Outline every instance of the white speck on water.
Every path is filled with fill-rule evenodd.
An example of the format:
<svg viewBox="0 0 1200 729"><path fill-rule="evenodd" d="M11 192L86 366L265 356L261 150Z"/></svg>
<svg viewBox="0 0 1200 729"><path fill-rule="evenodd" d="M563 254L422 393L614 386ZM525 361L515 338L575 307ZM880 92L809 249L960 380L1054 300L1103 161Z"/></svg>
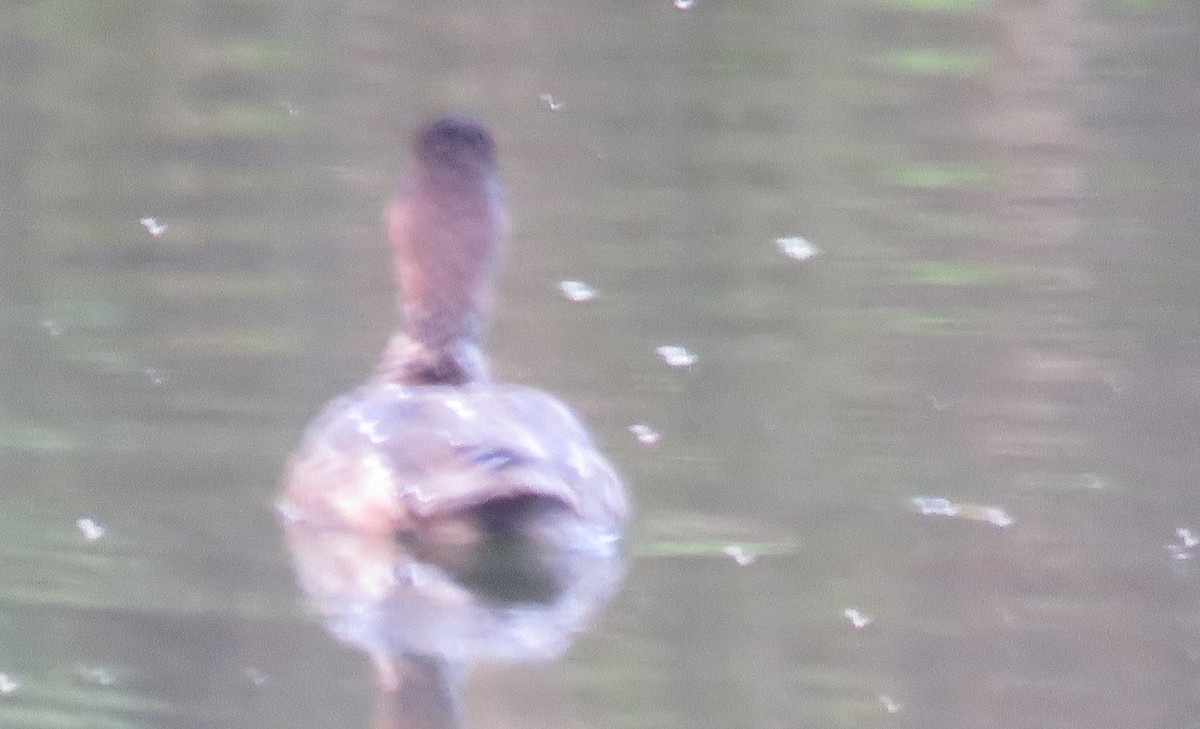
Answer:
<svg viewBox="0 0 1200 729"><path fill-rule="evenodd" d="M852 627L857 630L863 629L872 624L874 619L855 608L846 608L843 612L843 616L847 619Z"/></svg>
<svg viewBox="0 0 1200 729"><path fill-rule="evenodd" d="M1175 537L1178 540L1167 545L1167 549L1173 559L1180 560L1187 560L1195 557L1195 549L1200 543L1200 538L1188 528L1180 527L1175 530Z"/></svg>
<svg viewBox="0 0 1200 729"><path fill-rule="evenodd" d="M795 236L781 237L775 239L775 244L783 254L798 261L807 261L819 255L820 251L818 247L803 237Z"/></svg>
<svg viewBox="0 0 1200 729"><path fill-rule="evenodd" d="M41 322L41 325L51 337L56 337L62 334L62 328L57 322L51 319L46 319Z"/></svg>
<svg viewBox="0 0 1200 729"><path fill-rule="evenodd" d="M740 566L749 566L757 561L759 556L737 544L730 544L723 549L723 553L731 558Z"/></svg>
<svg viewBox="0 0 1200 729"><path fill-rule="evenodd" d="M1014 523L1014 519L1003 510L997 507L981 507L978 520L986 522L998 527L1003 528L1010 526Z"/></svg>
<svg viewBox="0 0 1200 729"><path fill-rule="evenodd" d="M106 668L98 666L91 667L85 666L76 666L77 673L81 679L98 686L107 688L116 685L116 676Z"/></svg>
<svg viewBox="0 0 1200 729"><path fill-rule="evenodd" d="M266 683L267 679L265 675L257 668L252 666L244 669L244 673L247 679L256 687L261 687Z"/></svg>
<svg viewBox="0 0 1200 729"><path fill-rule="evenodd" d="M0 695L10 695L20 688L20 681L17 679L5 673L0 673Z"/></svg>
<svg viewBox="0 0 1200 729"><path fill-rule="evenodd" d="M595 289L583 281L573 280L564 280L559 282L558 286L564 297L573 302L586 302L595 298L596 294Z"/></svg>
<svg viewBox="0 0 1200 729"><path fill-rule="evenodd" d="M998 507L967 503L956 503L942 497L919 496L911 498L910 503L917 512L923 516L944 517L987 523L997 527L1004 528L1014 524L1015 520L1002 509Z"/></svg>
<svg viewBox="0 0 1200 729"><path fill-rule="evenodd" d="M659 347L655 350L668 366L677 369L690 369L698 360L698 356L688 351L685 347L677 345L664 345Z"/></svg>
<svg viewBox="0 0 1200 729"><path fill-rule="evenodd" d="M949 500L941 497L914 497L911 501L914 508L923 516L937 516L954 517L959 515L959 507Z"/></svg>
<svg viewBox="0 0 1200 729"><path fill-rule="evenodd" d="M695 5L695 0L673 0L673 4L675 8L682 10L686 10L691 8Z"/></svg>
<svg viewBox="0 0 1200 729"><path fill-rule="evenodd" d="M163 376L156 368L150 367L143 370L144 374L148 377L153 385L157 386L163 384L164 380Z"/></svg>
<svg viewBox="0 0 1200 729"><path fill-rule="evenodd" d="M555 112L559 110L563 107L563 103L555 101L553 95L550 93L542 93L540 97L541 102L546 105L546 106L550 111Z"/></svg>
<svg viewBox="0 0 1200 729"><path fill-rule="evenodd" d="M95 541L104 536L105 532L104 527L94 520L90 518L80 518L76 521L76 525L87 541Z"/></svg>
<svg viewBox="0 0 1200 729"><path fill-rule="evenodd" d="M167 224L160 222L157 218L147 216L139 219L139 223L155 238L162 237L168 228Z"/></svg>
<svg viewBox="0 0 1200 729"><path fill-rule="evenodd" d="M648 446L653 446L658 444L661 438L660 434L648 425L644 423L636 423L627 427L629 431L641 445Z"/></svg>
<svg viewBox="0 0 1200 729"><path fill-rule="evenodd" d="M877 699L887 714L893 714L898 713L902 708L902 704L892 697L887 695L879 695Z"/></svg>

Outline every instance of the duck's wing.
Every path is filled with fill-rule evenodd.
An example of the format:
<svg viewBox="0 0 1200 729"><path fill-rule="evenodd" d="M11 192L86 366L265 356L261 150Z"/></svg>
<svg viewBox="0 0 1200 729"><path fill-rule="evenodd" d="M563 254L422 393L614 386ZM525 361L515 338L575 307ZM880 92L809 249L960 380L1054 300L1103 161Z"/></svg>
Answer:
<svg viewBox="0 0 1200 729"><path fill-rule="evenodd" d="M585 429L565 405L548 394L530 388L482 384L459 387L409 387L375 383L334 402L313 423L290 463L284 504L310 520L362 531L392 531L419 527L421 522L500 500L535 498L561 504L579 519L602 529L617 529L626 516L627 506L620 480L607 460L595 449Z"/></svg>

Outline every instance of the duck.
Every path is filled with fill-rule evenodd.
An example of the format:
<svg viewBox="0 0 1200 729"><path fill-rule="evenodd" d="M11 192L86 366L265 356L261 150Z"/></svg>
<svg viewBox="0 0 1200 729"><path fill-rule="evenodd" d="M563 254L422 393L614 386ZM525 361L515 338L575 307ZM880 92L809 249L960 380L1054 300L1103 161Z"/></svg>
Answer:
<svg viewBox="0 0 1200 729"><path fill-rule="evenodd" d="M494 535L514 535L570 548L599 548L619 542L630 509L620 477L573 411L557 397L529 386L497 382L480 345L493 298L495 270L510 231L493 136L483 124L467 117L447 116L423 125L413 136L410 168L398 185L385 213L387 236L392 250L402 327L388 342L374 374L365 384L331 401L311 423L288 462L279 510L286 524L429 541L467 542Z"/></svg>

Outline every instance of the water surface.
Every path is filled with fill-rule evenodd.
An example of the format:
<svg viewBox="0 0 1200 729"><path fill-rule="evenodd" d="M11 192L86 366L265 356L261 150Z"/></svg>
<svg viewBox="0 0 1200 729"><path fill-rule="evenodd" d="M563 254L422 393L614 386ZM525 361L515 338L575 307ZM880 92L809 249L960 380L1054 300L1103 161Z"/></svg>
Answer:
<svg viewBox="0 0 1200 729"><path fill-rule="evenodd" d="M379 216L415 124L444 109L477 113L495 129L516 224L488 342L502 377L555 391L580 411L624 474L637 506L623 591L562 661L538 667L480 669L467 689L467 725L659 727L1179 727L1197 723L1197 578L1200 376L1197 101L1197 17L1187 2L903 0L673 3L205 2L83 4L29 0L0 10L0 339L0 723L7 727L368 727L375 696L367 660L326 633L297 588L272 506L285 458L322 402L364 379L396 320ZM673 369L655 351L681 345L696 360ZM586 281L596 296L570 302L558 285ZM816 249L781 248L779 238L802 237Z"/></svg>

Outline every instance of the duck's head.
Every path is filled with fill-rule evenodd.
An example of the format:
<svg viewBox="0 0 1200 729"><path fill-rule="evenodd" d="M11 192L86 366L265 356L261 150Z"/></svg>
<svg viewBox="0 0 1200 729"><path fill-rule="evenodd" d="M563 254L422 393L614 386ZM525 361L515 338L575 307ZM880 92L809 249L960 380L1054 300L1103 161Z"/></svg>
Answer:
<svg viewBox="0 0 1200 729"><path fill-rule="evenodd" d="M395 278L401 290L408 342L407 362L398 371L396 379L421 384L461 384L481 376L482 361L477 348L491 294L491 276L497 256L508 233L508 223L503 204L492 137L480 123L465 118L451 117L432 122L418 131L412 144L412 168L399 185L388 211L388 236L395 254Z"/></svg>

